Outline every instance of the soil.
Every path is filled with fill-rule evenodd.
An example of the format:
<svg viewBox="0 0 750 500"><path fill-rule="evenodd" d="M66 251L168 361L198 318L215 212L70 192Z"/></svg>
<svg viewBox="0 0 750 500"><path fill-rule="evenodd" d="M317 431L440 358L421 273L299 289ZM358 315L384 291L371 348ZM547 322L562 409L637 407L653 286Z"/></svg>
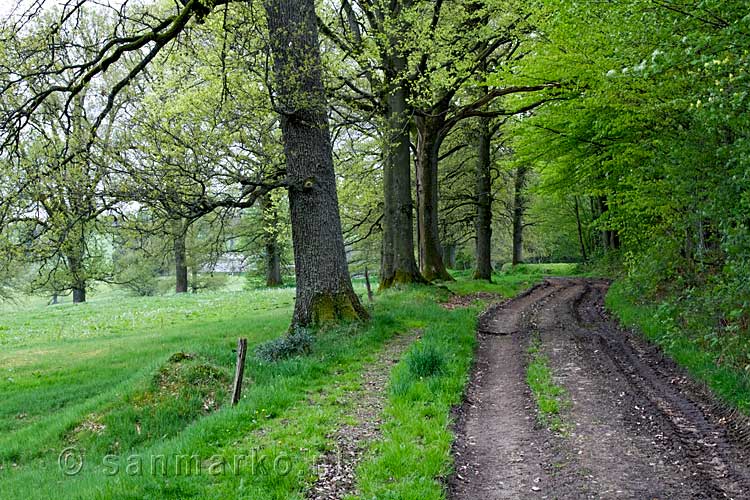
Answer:
<svg viewBox="0 0 750 500"><path fill-rule="evenodd" d="M443 308L450 310L469 307L475 304L476 301L495 301L500 300L501 296L499 294L488 292L476 292L471 294L461 295L452 295L448 301L441 304Z"/></svg>
<svg viewBox="0 0 750 500"><path fill-rule="evenodd" d="M464 403L457 411L454 473L448 485L450 499L677 499L750 498L750 425L745 417L729 410L652 345L607 316L602 303L609 283L603 280L551 278L511 301L490 307L479 319L477 358ZM556 384L565 388L567 402L561 414L562 428L553 430L540 426L536 406L525 380L528 344L533 336L540 340L542 353L547 356Z"/></svg>

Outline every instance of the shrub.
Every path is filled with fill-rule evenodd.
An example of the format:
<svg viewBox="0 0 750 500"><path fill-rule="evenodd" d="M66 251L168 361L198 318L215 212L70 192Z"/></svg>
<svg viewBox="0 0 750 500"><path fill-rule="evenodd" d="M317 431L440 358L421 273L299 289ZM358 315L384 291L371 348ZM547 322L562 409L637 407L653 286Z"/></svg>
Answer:
<svg viewBox="0 0 750 500"><path fill-rule="evenodd" d="M189 280L189 287L193 293L197 293L201 291L214 291L222 289L228 284L228 276L224 273L192 273L192 274Z"/></svg>
<svg viewBox="0 0 750 500"><path fill-rule="evenodd" d="M310 353L315 339L310 330L302 327L295 327L294 331L284 336L265 343L258 346L255 351L256 357L263 361L270 362L274 362L294 356L304 355Z"/></svg>
<svg viewBox="0 0 750 500"><path fill-rule="evenodd" d="M122 287L128 290L137 296L155 296L159 291L159 285L157 276L159 272L159 263L154 260L134 251L132 251L116 258L116 279Z"/></svg>

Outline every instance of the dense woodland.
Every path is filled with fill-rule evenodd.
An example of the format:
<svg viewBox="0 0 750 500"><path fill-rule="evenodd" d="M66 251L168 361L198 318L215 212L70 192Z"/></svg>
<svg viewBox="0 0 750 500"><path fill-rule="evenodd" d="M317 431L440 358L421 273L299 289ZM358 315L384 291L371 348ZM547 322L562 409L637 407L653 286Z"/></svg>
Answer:
<svg viewBox="0 0 750 500"><path fill-rule="evenodd" d="M492 280L492 270L527 261L586 261L628 274L633 291L650 300L667 300L668 314L691 311L681 326L705 330L707 342L741 337L747 332L750 268L748 76L750 23L744 2L644 0L613 2L454 0L231 1L225 0L127 1L108 7L96 2L47 3L36 0L9 9L0 28L0 191L1 292L5 296L30 292L85 301L87 291L101 282L123 285L144 296L163 292L163 276L172 276L175 292L199 291L221 280L221 262L233 263L271 285L297 284L294 324L304 324L369 316L351 285L350 274L377 276L380 288L453 279L446 269L473 269L475 279Z"/></svg>

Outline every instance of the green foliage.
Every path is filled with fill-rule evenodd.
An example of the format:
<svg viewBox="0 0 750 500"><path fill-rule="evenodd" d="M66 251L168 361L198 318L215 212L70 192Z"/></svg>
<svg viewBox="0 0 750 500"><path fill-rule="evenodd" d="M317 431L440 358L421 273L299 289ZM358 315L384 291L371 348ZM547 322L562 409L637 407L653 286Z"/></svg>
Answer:
<svg viewBox="0 0 750 500"><path fill-rule="evenodd" d="M534 14L539 32L533 58L524 58L512 75L499 71L496 76L521 83L542 75L560 82L566 97L537 110L534 116L516 120L512 145L520 162L532 163L541 174L541 191L563 200L575 199L587 212L583 220L590 254L600 256L617 248L616 258L622 259L634 293L658 302L668 297L673 320L700 344L712 349L711 344L727 346L721 361L743 367L744 357L730 352L739 350L748 334L747 308L750 302L746 284L750 278L750 228L747 215L750 211L750 119L746 112L750 96L744 89L749 80L747 47L750 22L744 2L712 0L674 9L640 0L594 4L562 0L548 0Z"/></svg>
<svg viewBox="0 0 750 500"><path fill-rule="evenodd" d="M120 251L114 258L115 274L115 281L134 294L138 296L153 296L159 292L159 284L158 275L162 269L161 261L136 250L125 249Z"/></svg>
<svg viewBox="0 0 750 500"><path fill-rule="evenodd" d="M17 272L13 270L13 267L18 265L18 263L14 262L9 258L9 254L6 254L4 259L0 261L0 301L11 299L16 293L18 284L17 281Z"/></svg>
<svg viewBox="0 0 750 500"><path fill-rule="evenodd" d="M228 276L224 273L195 273L190 277L189 284L190 290L194 293L205 291L213 291L223 289L228 284Z"/></svg>
<svg viewBox="0 0 750 500"><path fill-rule="evenodd" d="M260 345L256 348L255 353L256 357L261 360L270 363L275 362L296 356L306 355L312 352L313 346L315 342L315 338L311 331L307 328L299 326L295 326L293 331L279 338Z"/></svg>

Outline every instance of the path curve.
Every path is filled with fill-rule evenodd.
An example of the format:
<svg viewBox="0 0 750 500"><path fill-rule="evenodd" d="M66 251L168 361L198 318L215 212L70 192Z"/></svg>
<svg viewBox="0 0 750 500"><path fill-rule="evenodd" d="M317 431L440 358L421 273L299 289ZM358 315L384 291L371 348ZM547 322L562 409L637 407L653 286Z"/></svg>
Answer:
<svg viewBox="0 0 750 500"><path fill-rule="evenodd" d="M465 400L457 415L454 474L449 481L449 496L455 500L544 498L549 499L663 499L750 498L750 426L747 419L724 407L654 347L629 331L623 329L607 316L602 303L609 284L603 280L551 278L511 301L491 307L479 318L477 358ZM540 339L542 352L547 355L556 383L566 389L570 402L562 416L567 432L553 432L537 425L536 409L525 381L526 352L532 333Z"/></svg>

